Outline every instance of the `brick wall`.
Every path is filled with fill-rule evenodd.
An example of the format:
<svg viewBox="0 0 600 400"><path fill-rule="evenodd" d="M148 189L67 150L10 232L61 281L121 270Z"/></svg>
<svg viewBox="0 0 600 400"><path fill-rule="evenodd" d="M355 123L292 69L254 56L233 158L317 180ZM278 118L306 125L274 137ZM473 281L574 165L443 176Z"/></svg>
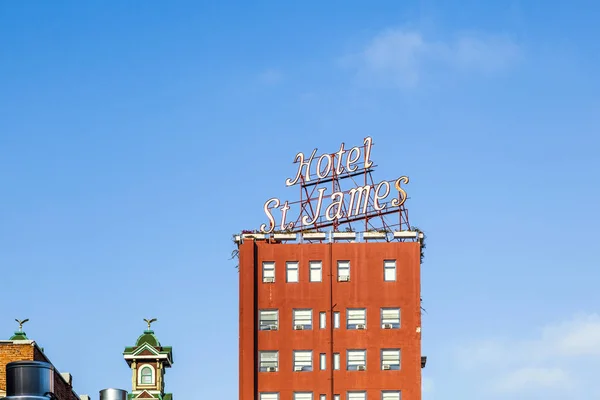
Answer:
<svg viewBox="0 0 600 400"><path fill-rule="evenodd" d="M34 346L32 342L27 341L25 344L16 344L13 342L0 342L0 391L6 392L6 365L11 362L25 360L34 360Z"/></svg>
<svg viewBox="0 0 600 400"><path fill-rule="evenodd" d="M73 390L71 386L65 380L61 375L59 371L55 369L54 378L54 394L57 395L60 400L79 400L78 396ZM34 361L41 361L50 362L48 358L42 353L38 347L35 347L34 354Z"/></svg>
<svg viewBox="0 0 600 400"><path fill-rule="evenodd" d="M0 342L0 392L6 391L6 364L15 361L25 361L23 360L51 362L32 341L24 341L20 343L17 341L10 341L6 342ZM54 392L60 400L79 400L79 397L61 375L59 371L55 369L54 378Z"/></svg>

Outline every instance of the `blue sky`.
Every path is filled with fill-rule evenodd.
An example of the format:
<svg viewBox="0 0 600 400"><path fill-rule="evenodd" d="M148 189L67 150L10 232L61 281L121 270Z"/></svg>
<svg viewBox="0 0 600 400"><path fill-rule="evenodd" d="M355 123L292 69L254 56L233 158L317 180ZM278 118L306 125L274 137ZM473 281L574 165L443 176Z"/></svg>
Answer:
<svg viewBox="0 0 600 400"><path fill-rule="evenodd" d="M237 274L231 256L231 234L266 223L261 205L272 195L291 200L297 193L283 184L295 172L292 160L297 151L336 151L341 141L353 146L372 135L378 179L410 175L408 208L411 222L425 230L428 238L421 279L426 313L423 318L423 351L429 358L424 374L424 399L594 399L599 397L600 339L598 245L600 82L599 5L592 1L469 1L295 2L116 2L2 2L0 9L0 258L2 297L0 335L9 337L16 327L13 318L30 318L25 332L41 344L60 370L73 373L76 391L94 396L104 387L130 388L130 374L120 353L145 329L141 318L158 317L155 330L162 343L174 346L175 366L167 375L167 389L179 397L237 397Z"/></svg>

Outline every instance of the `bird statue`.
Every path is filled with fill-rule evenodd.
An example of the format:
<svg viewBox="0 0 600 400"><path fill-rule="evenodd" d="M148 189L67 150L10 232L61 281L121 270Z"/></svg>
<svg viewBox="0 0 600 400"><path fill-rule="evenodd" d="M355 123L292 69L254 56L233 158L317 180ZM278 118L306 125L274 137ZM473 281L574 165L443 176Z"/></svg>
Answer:
<svg viewBox="0 0 600 400"><path fill-rule="evenodd" d="M22 331L23 324L29 321L29 319L19 320L20 319L15 319L15 320L19 325L19 332L23 332Z"/></svg>
<svg viewBox="0 0 600 400"><path fill-rule="evenodd" d="M157 321L156 317L151 319L145 319L143 320L147 323L148 327L148 331L149 330L151 329L151 325L152 323Z"/></svg>

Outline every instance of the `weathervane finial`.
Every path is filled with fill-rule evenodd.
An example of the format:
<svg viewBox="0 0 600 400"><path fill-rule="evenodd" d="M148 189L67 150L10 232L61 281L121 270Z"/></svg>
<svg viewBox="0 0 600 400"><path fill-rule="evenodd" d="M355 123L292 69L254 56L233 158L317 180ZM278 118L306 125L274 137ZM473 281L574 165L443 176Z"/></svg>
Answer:
<svg viewBox="0 0 600 400"><path fill-rule="evenodd" d="M23 329L23 324L29 321L29 319L19 320L20 319L15 319L15 320L19 325L19 332L21 332L23 331L22 327Z"/></svg>
<svg viewBox="0 0 600 400"><path fill-rule="evenodd" d="M157 321L156 317L151 319L145 319L143 320L147 323L148 327L148 330L151 330L151 325L152 323Z"/></svg>

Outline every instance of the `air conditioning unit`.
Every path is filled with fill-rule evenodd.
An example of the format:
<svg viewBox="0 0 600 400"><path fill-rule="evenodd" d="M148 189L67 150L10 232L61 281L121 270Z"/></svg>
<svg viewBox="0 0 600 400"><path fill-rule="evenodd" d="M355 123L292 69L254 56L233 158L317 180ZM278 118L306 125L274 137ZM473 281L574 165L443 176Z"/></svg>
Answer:
<svg viewBox="0 0 600 400"><path fill-rule="evenodd" d="M386 370L391 370L391 366L389 365L383 365L383 368L381 369Z"/></svg>
<svg viewBox="0 0 600 400"><path fill-rule="evenodd" d="M362 371L366 370L366 366L364 365L358 365L357 368L358 371Z"/></svg>
<svg viewBox="0 0 600 400"><path fill-rule="evenodd" d="M348 276L340 276L338 280L340 282L348 282L350 279L350 277Z"/></svg>
<svg viewBox="0 0 600 400"><path fill-rule="evenodd" d="M365 324L357 324L356 327L356 329L362 330L366 329L366 328Z"/></svg>
<svg viewBox="0 0 600 400"><path fill-rule="evenodd" d="M386 323L387 324L383 324L383 329L392 329L393 325L392 327L392 324Z"/></svg>
<svg viewBox="0 0 600 400"><path fill-rule="evenodd" d="M275 278L273 277L265 277L263 280L264 283L273 283L275 282Z"/></svg>
<svg viewBox="0 0 600 400"><path fill-rule="evenodd" d="M269 330L278 330L278 326L273 324L271 325L269 325Z"/></svg>
<svg viewBox="0 0 600 400"><path fill-rule="evenodd" d="M294 369L294 371L302 371L303 369L303 367L301 366L295 366Z"/></svg>
<svg viewBox="0 0 600 400"><path fill-rule="evenodd" d="M277 370L277 368L275 367L267 367L267 372L276 372Z"/></svg>
<svg viewBox="0 0 600 400"><path fill-rule="evenodd" d="M303 330L304 328L304 326L302 325L295 325L294 328L294 330Z"/></svg>

